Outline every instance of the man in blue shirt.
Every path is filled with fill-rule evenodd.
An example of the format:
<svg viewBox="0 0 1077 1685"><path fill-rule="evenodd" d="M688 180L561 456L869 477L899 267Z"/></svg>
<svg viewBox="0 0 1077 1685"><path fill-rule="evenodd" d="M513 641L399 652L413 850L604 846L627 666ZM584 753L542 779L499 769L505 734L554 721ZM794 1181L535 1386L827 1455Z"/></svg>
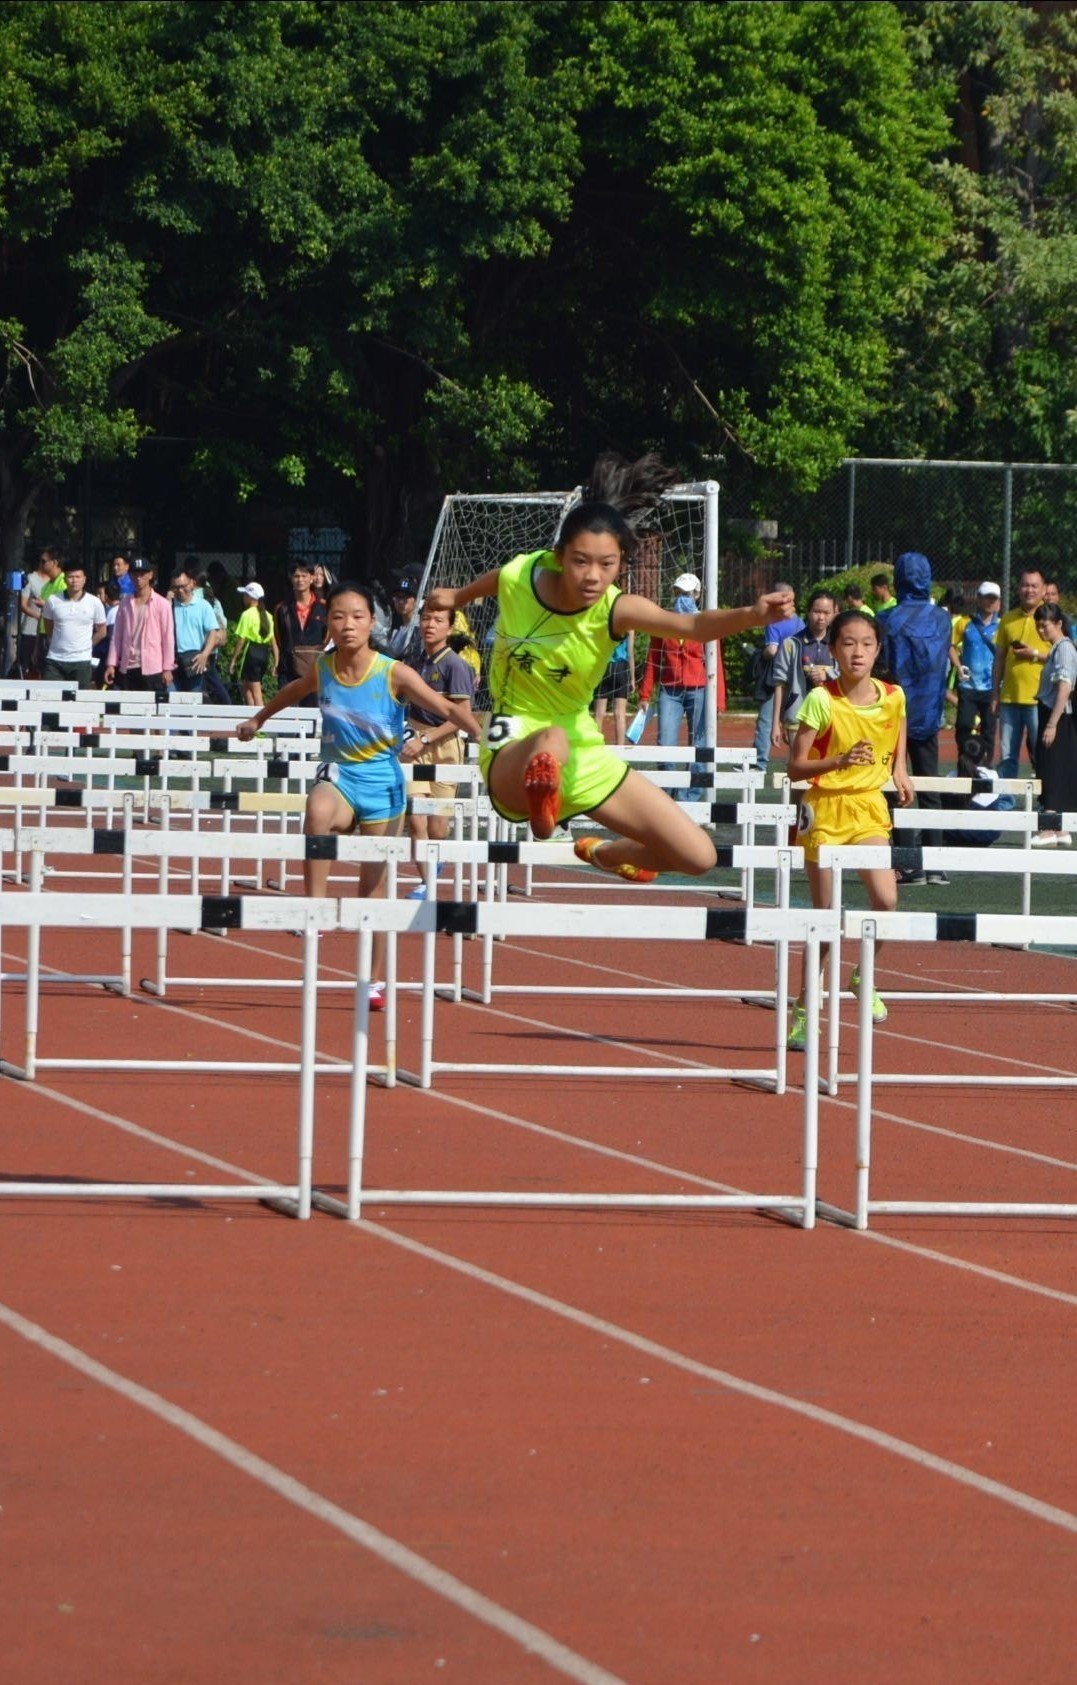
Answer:
<svg viewBox="0 0 1077 1685"><path fill-rule="evenodd" d="M119 589L121 596L135 596L135 583L130 571L129 563L127 557L123 553L118 553L112 558L111 569L112 576Z"/></svg>
<svg viewBox="0 0 1077 1685"><path fill-rule="evenodd" d="M178 570L171 579L176 651L175 685L181 691L202 693L206 669L211 653L223 640L213 608L204 598L195 596L196 582L185 570Z"/></svg>
<svg viewBox="0 0 1077 1685"><path fill-rule="evenodd" d="M938 778L938 733L950 663L952 628L948 613L934 604L931 595L932 574L929 559L919 552L905 552L896 559L894 580L898 606L880 611L876 618L881 640L881 663L906 694L907 762L911 777ZM949 883L946 873L908 869L897 873L900 884ZM924 792L917 796L918 805L926 810L942 807L939 792ZM901 840L908 847L921 846L921 832L905 833Z"/></svg>
<svg viewBox="0 0 1077 1685"><path fill-rule="evenodd" d="M951 661L958 671L958 703L955 727L955 736L959 753L969 735L978 735L983 741L986 752L984 759L987 766L993 761L996 719L992 706L992 687L1000 604L1000 588L994 581L984 581L978 589L976 609L963 634L960 650L951 647Z"/></svg>
<svg viewBox="0 0 1077 1685"><path fill-rule="evenodd" d="M805 630L805 622L798 615L766 625L765 640L758 657L756 695L761 705L757 719L754 743L757 770L766 773L769 763L774 705L775 661L784 642ZM792 592L792 587L784 582L777 582L771 590Z"/></svg>

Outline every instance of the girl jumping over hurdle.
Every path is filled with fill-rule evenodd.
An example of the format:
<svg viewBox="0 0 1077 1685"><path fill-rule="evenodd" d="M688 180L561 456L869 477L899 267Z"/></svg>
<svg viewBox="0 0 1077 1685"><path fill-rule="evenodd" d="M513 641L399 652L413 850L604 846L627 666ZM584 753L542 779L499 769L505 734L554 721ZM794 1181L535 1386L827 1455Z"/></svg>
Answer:
<svg viewBox="0 0 1077 1685"><path fill-rule="evenodd" d="M547 839L559 822L587 813L616 836L611 841L588 835L576 841L575 852L580 859L631 882L650 883L661 869L699 876L717 863L713 841L666 794L608 750L588 706L616 646L631 632L710 642L792 614L792 596L782 592L760 597L753 607L675 614L642 597L622 593L617 583L622 568L636 553L637 539L628 516L645 517L677 476L651 454L631 465L609 454L597 460L582 500L567 513L553 548L519 556L458 589L439 588L427 595L427 607L454 611L481 598L498 598L498 624L488 672L493 708L480 748L480 764L494 808L510 821L528 820L536 838Z"/></svg>
<svg viewBox="0 0 1077 1685"><path fill-rule="evenodd" d="M375 651L369 644L375 616L375 600L366 586L340 581L327 591L327 620L331 647L319 655L309 672L288 684L236 730L241 740L250 741L274 715L315 695L322 714L322 762L307 800L304 824L305 835L358 833L365 836L399 836L405 811L404 776L397 756L403 740L408 703L448 720L475 738L481 727L467 704L452 702L431 690L411 668ZM305 892L310 897L326 896L331 862L327 860L304 861ZM359 895L365 897L385 894L386 865L367 861L360 866ZM383 968L385 938L380 932L374 938L373 974L376 979ZM373 981L368 1002L372 1010L384 1009L384 981Z"/></svg>
<svg viewBox="0 0 1077 1685"><path fill-rule="evenodd" d="M812 689L801 705L787 772L791 780L811 780L799 811L798 838L803 847L813 907L828 908L831 904L832 872L819 866L819 850L823 845L889 844L893 825L881 788L892 778L900 806L911 805L914 793L906 769L905 697L901 688L873 677L872 670L880 648L875 619L856 609L835 616L827 638L839 675ZM897 878L892 868L859 871L873 911L893 911L897 904ZM799 1051L805 1047L804 981L793 1009L788 1046ZM876 991L872 1000L872 1018L879 1023L887 1018L887 1006ZM859 991L859 973L855 969L849 982L854 995Z"/></svg>

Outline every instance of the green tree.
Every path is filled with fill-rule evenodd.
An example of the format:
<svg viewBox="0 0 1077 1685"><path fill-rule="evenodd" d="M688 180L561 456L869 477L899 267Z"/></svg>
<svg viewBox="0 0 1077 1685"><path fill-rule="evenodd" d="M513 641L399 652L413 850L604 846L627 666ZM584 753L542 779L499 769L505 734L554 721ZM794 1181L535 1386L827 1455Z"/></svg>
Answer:
<svg viewBox="0 0 1077 1685"><path fill-rule="evenodd" d="M902 325L892 398L871 438L892 454L969 456L1016 460L1073 460L1077 433L1077 107L1073 68L1077 58L1077 14L1070 8L992 0L972 6L953 0L920 0L904 8L908 41L920 82L945 98L951 118L951 144L935 168L936 189L952 210L952 236L931 267L929 288Z"/></svg>
<svg viewBox="0 0 1077 1685"><path fill-rule="evenodd" d="M198 443L197 467L226 479L240 498L262 484L301 485L319 460L351 480L389 457L412 389L411 426L421 419L424 393L460 385L444 369L466 346L462 276L485 259L520 260L543 250L545 224L568 206L573 137L548 106L558 81L529 67L538 25L527 7L480 4L160 4L119 2L111 5L12 3L0 12L0 67L11 96L0 124L0 212L5 376L0 395L0 521L7 558L17 561L26 516L41 488L86 458L130 453L147 432L185 432ZM487 395L490 444L503 426L518 441L522 430L505 381L482 375L475 392Z"/></svg>

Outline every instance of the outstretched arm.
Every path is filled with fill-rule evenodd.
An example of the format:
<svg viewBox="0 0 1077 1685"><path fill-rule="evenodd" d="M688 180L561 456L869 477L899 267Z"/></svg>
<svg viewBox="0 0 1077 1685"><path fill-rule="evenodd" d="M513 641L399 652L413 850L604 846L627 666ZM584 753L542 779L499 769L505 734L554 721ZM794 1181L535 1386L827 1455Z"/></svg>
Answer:
<svg viewBox="0 0 1077 1685"><path fill-rule="evenodd" d="M454 612L469 603L483 598L496 597L500 570L494 568L460 588L438 587L426 595L424 606L433 610L442 610Z"/></svg>
<svg viewBox="0 0 1077 1685"><path fill-rule="evenodd" d="M288 707L297 705L317 689L317 667L312 665L308 673L286 685L249 720L245 721L236 728L236 735L243 741L250 741L261 729L269 718Z"/></svg>
<svg viewBox="0 0 1077 1685"><path fill-rule="evenodd" d="M458 730L462 730L472 737L477 739L481 734L481 727L467 702L451 700L435 692L421 679L416 671L401 662L394 665L394 685L398 695L426 711L438 714L448 721Z"/></svg>
<svg viewBox="0 0 1077 1685"><path fill-rule="evenodd" d="M748 629L792 617L795 611L794 597L788 592L774 592L760 596L753 605L732 609L699 611L693 614L682 614L663 609L646 598L624 594L616 599L611 615L611 630L619 637L630 631L640 631L663 637L708 642L735 635Z"/></svg>

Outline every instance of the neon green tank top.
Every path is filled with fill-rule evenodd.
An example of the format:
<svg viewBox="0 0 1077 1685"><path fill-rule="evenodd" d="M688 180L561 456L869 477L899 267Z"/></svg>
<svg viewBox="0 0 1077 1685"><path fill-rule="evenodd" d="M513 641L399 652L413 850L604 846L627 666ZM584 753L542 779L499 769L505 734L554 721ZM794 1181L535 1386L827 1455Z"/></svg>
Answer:
<svg viewBox="0 0 1077 1685"><path fill-rule="evenodd" d="M489 670L489 686L496 713L521 714L544 720L586 712L618 639L610 633L610 615L621 588L611 584L596 605L574 612L560 612L546 607L534 590L534 575L541 569L560 571L553 551L543 550L515 557L500 570L498 585L499 616Z"/></svg>

